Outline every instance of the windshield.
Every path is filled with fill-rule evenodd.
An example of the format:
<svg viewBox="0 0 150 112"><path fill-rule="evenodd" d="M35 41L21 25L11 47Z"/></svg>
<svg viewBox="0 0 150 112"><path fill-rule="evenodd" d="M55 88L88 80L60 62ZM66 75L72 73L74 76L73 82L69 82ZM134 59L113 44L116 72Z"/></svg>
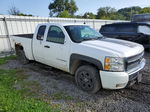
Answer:
<svg viewBox="0 0 150 112"><path fill-rule="evenodd" d="M72 41L76 42L80 42L88 40L93 40L102 38L102 35L100 33L93 29L88 26L82 25L72 25L68 26L65 26L65 28L69 35L72 40Z"/></svg>

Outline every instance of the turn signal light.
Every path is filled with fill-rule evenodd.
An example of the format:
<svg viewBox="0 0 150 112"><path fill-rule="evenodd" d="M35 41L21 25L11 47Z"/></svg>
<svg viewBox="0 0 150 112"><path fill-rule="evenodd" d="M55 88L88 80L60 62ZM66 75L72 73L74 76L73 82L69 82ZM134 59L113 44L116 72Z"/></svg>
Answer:
<svg viewBox="0 0 150 112"><path fill-rule="evenodd" d="M110 70L110 58L106 57L108 58L105 58L105 62L104 69L106 70Z"/></svg>

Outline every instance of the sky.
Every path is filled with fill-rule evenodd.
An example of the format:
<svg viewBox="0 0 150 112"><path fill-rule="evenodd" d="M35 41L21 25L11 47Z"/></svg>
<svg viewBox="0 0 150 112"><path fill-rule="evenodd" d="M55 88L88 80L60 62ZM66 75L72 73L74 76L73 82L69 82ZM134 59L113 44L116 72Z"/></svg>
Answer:
<svg viewBox="0 0 150 112"><path fill-rule="evenodd" d="M8 14L8 10L13 6L17 7L20 11L21 12L27 14L31 14L35 16L39 16L48 17L49 15L49 11L48 7L49 3L53 1L54 0L0 0L0 14ZM126 7L135 6L139 6L143 8L144 7L150 7L150 0L75 0L77 5L79 9L76 13L77 14L82 15L86 12L92 12L96 14L97 13L97 9L101 7L110 6L110 7L118 9Z"/></svg>

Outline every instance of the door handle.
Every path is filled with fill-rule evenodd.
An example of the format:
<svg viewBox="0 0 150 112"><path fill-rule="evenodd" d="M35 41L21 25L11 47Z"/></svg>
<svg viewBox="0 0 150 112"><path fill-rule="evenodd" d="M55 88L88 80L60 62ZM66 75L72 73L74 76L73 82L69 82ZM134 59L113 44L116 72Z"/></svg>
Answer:
<svg viewBox="0 0 150 112"><path fill-rule="evenodd" d="M43 46L46 48L50 48L51 47L47 45Z"/></svg>

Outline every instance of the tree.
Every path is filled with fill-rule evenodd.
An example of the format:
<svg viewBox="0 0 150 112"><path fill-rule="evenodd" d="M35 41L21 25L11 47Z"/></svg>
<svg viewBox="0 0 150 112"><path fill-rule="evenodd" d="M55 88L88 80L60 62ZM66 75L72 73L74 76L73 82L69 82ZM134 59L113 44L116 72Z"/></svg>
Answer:
<svg viewBox="0 0 150 112"><path fill-rule="evenodd" d="M86 12L83 16L83 18L94 19L95 19L95 15L91 12Z"/></svg>
<svg viewBox="0 0 150 112"><path fill-rule="evenodd" d="M65 10L65 11L62 12L58 14L58 17L69 18L70 17L69 12Z"/></svg>
<svg viewBox="0 0 150 112"><path fill-rule="evenodd" d="M8 11L9 14L12 15L19 15L20 13L19 9L14 6L12 6Z"/></svg>
<svg viewBox="0 0 150 112"><path fill-rule="evenodd" d="M99 19L116 19L113 17L117 15L117 10L115 8L107 7L101 7L103 8L99 8L97 14L96 18Z"/></svg>
<svg viewBox="0 0 150 112"><path fill-rule="evenodd" d="M70 0L70 7L69 14L70 12L71 16L74 16L74 14L78 9L78 8L74 0Z"/></svg>
<svg viewBox="0 0 150 112"><path fill-rule="evenodd" d="M53 3L50 3L48 7L50 11L50 15L51 13L52 17L55 13L57 15L64 10L64 0L53 0Z"/></svg>
<svg viewBox="0 0 150 112"><path fill-rule="evenodd" d="M135 14L139 14L139 13L142 9L143 8L136 6L132 6L134 7L123 8L119 10L118 11L119 14L124 16L125 18L125 20L130 20L133 15Z"/></svg>
<svg viewBox="0 0 150 112"><path fill-rule="evenodd" d="M103 19L118 20L129 20L131 19L133 15L137 14L146 13L150 13L150 7L148 7L142 8L138 6L134 6L132 7L122 8L117 11L116 9L109 7L103 7L99 8L96 16L97 19Z"/></svg>
<svg viewBox="0 0 150 112"><path fill-rule="evenodd" d="M80 14L75 16L76 18L80 18L80 19L84 17L82 16L84 15Z"/></svg>
<svg viewBox="0 0 150 112"><path fill-rule="evenodd" d="M18 16L34 16L31 14L27 14L22 13L18 14Z"/></svg>
<svg viewBox="0 0 150 112"><path fill-rule="evenodd" d="M8 11L9 14L11 15L24 16L34 16L31 14L25 14L20 12L19 9L14 6L12 6Z"/></svg>
<svg viewBox="0 0 150 112"><path fill-rule="evenodd" d="M150 7L146 7L142 9L139 13L150 13Z"/></svg>
<svg viewBox="0 0 150 112"><path fill-rule="evenodd" d="M77 8L76 4L74 0L53 0L53 3L50 3L48 7L50 11L50 16L56 16L60 15L60 12L61 14L64 10L64 12L68 11L69 15L71 16L75 15L73 14L78 10L78 6Z"/></svg>

